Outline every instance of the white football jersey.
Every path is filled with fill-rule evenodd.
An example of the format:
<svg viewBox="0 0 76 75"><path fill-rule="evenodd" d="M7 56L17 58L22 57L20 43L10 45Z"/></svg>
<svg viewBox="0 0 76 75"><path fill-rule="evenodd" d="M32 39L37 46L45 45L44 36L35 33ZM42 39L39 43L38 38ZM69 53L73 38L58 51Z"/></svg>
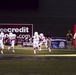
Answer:
<svg viewBox="0 0 76 75"><path fill-rule="evenodd" d="M1 34L0 35L0 42L4 41L3 40L3 38Z"/></svg>
<svg viewBox="0 0 76 75"><path fill-rule="evenodd" d="M9 35L10 40L15 40L16 36L15 34L10 34L12 35Z"/></svg>
<svg viewBox="0 0 76 75"><path fill-rule="evenodd" d="M76 39L76 34L75 32L73 39Z"/></svg>
<svg viewBox="0 0 76 75"><path fill-rule="evenodd" d="M34 37L33 35L33 41L39 41L39 35L35 35Z"/></svg>
<svg viewBox="0 0 76 75"><path fill-rule="evenodd" d="M5 36L3 32L1 32L1 35L4 40L4 36Z"/></svg>

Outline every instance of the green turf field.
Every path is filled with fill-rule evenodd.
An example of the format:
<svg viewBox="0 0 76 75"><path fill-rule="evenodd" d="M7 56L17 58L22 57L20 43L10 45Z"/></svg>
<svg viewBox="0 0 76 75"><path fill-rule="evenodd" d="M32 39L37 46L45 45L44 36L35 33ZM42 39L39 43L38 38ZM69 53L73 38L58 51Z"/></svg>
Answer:
<svg viewBox="0 0 76 75"><path fill-rule="evenodd" d="M15 53L12 53L12 52L11 48L8 52L8 46L5 46L4 52L4 56L14 55L15 57L15 55L18 56L16 55L22 56L76 56L76 50L74 49L69 49L71 50L67 49L52 49L52 51L50 53L43 45L42 47L42 51L40 53L37 49L37 54L35 55L33 52L33 48L31 47L23 47L20 45L16 46L15 47Z"/></svg>
<svg viewBox="0 0 76 75"><path fill-rule="evenodd" d="M52 51L50 54L47 49L44 48L46 47L42 47L43 50L40 52L38 50L36 55L34 55L33 50L33 48L28 47L27 49L26 47L22 48L19 44L19 46L15 46L15 49L16 53L12 53L12 50L7 51L9 50L7 50L7 46L5 46L4 54L2 54L4 55L0 54L0 75L76 75L76 50L74 49L69 50L67 49L52 49Z"/></svg>
<svg viewBox="0 0 76 75"><path fill-rule="evenodd" d="M0 75L76 75L76 60L68 60L62 59L64 60L60 59L62 60L55 60L51 59L53 60L0 60Z"/></svg>

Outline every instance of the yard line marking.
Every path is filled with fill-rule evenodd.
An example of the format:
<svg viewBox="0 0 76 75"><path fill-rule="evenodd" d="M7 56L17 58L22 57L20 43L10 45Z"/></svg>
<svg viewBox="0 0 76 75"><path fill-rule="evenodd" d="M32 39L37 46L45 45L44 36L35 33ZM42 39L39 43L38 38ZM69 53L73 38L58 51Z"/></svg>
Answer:
<svg viewBox="0 0 76 75"><path fill-rule="evenodd" d="M73 56L71 57L76 56L76 54L53 54L51 55L35 55L38 56L44 56L42 57L47 56L59 56L57 57L64 56L64 57L67 56L68 57Z"/></svg>
<svg viewBox="0 0 76 75"><path fill-rule="evenodd" d="M73 50L63 49L50 49L52 50L56 50L67 51L76 51L76 50L72 49ZM14 49L19 49L26 50L26 49L30 50L34 50L35 49L31 48L27 47L29 48L16 48ZM44 50L49 50L47 49L41 49ZM37 50L38 50L38 49L37 48Z"/></svg>

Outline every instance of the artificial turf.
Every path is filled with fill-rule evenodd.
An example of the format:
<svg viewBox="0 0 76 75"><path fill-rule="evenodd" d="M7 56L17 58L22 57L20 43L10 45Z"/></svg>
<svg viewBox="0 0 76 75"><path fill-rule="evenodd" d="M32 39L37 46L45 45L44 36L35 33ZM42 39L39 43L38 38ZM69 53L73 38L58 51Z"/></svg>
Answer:
<svg viewBox="0 0 76 75"><path fill-rule="evenodd" d="M55 56L49 56L51 55L55 55L70 54L76 54L76 50L72 49L73 50L63 49L52 49L52 51L50 54L47 49L41 51L40 53L38 50L36 55L34 55L33 50L33 48L31 47L25 48L27 47L23 48L20 46L16 46L15 48L15 52L17 53L12 53L12 50L7 51L9 50L7 50L7 45L4 50L4 54L2 54L4 55L0 54L0 75L76 75L76 56L72 57L71 56L69 57L57 56L59 57ZM44 55L45 56L38 56L40 55ZM48 58L46 55L49 55Z"/></svg>
<svg viewBox="0 0 76 75"><path fill-rule="evenodd" d="M0 60L0 75L76 75L76 60L71 60L61 59L57 60L59 59L55 60L54 59L50 60Z"/></svg>

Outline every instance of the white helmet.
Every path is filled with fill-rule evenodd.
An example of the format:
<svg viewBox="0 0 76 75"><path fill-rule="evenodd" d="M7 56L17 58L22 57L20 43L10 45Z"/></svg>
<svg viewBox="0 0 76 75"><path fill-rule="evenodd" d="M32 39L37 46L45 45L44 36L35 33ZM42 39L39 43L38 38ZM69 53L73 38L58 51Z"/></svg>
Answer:
<svg viewBox="0 0 76 75"><path fill-rule="evenodd" d="M1 31L1 35L4 35L3 31L2 33Z"/></svg>
<svg viewBox="0 0 76 75"><path fill-rule="evenodd" d="M9 35L12 35L14 33L10 32Z"/></svg>
<svg viewBox="0 0 76 75"><path fill-rule="evenodd" d="M43 37L44 36L43 33L40 33L40 36Z"/></svg>
<svg viewBox="0 0 76 75"><path fill-rule="evenodd" d="M38 32L34 32L34 35L38 35Z"/></svg>
<svg viewBox="0 0 76 75"><path fill-rule="evenodd" d="M15 36L16 38L16 34L12 34Z"/></svg>

